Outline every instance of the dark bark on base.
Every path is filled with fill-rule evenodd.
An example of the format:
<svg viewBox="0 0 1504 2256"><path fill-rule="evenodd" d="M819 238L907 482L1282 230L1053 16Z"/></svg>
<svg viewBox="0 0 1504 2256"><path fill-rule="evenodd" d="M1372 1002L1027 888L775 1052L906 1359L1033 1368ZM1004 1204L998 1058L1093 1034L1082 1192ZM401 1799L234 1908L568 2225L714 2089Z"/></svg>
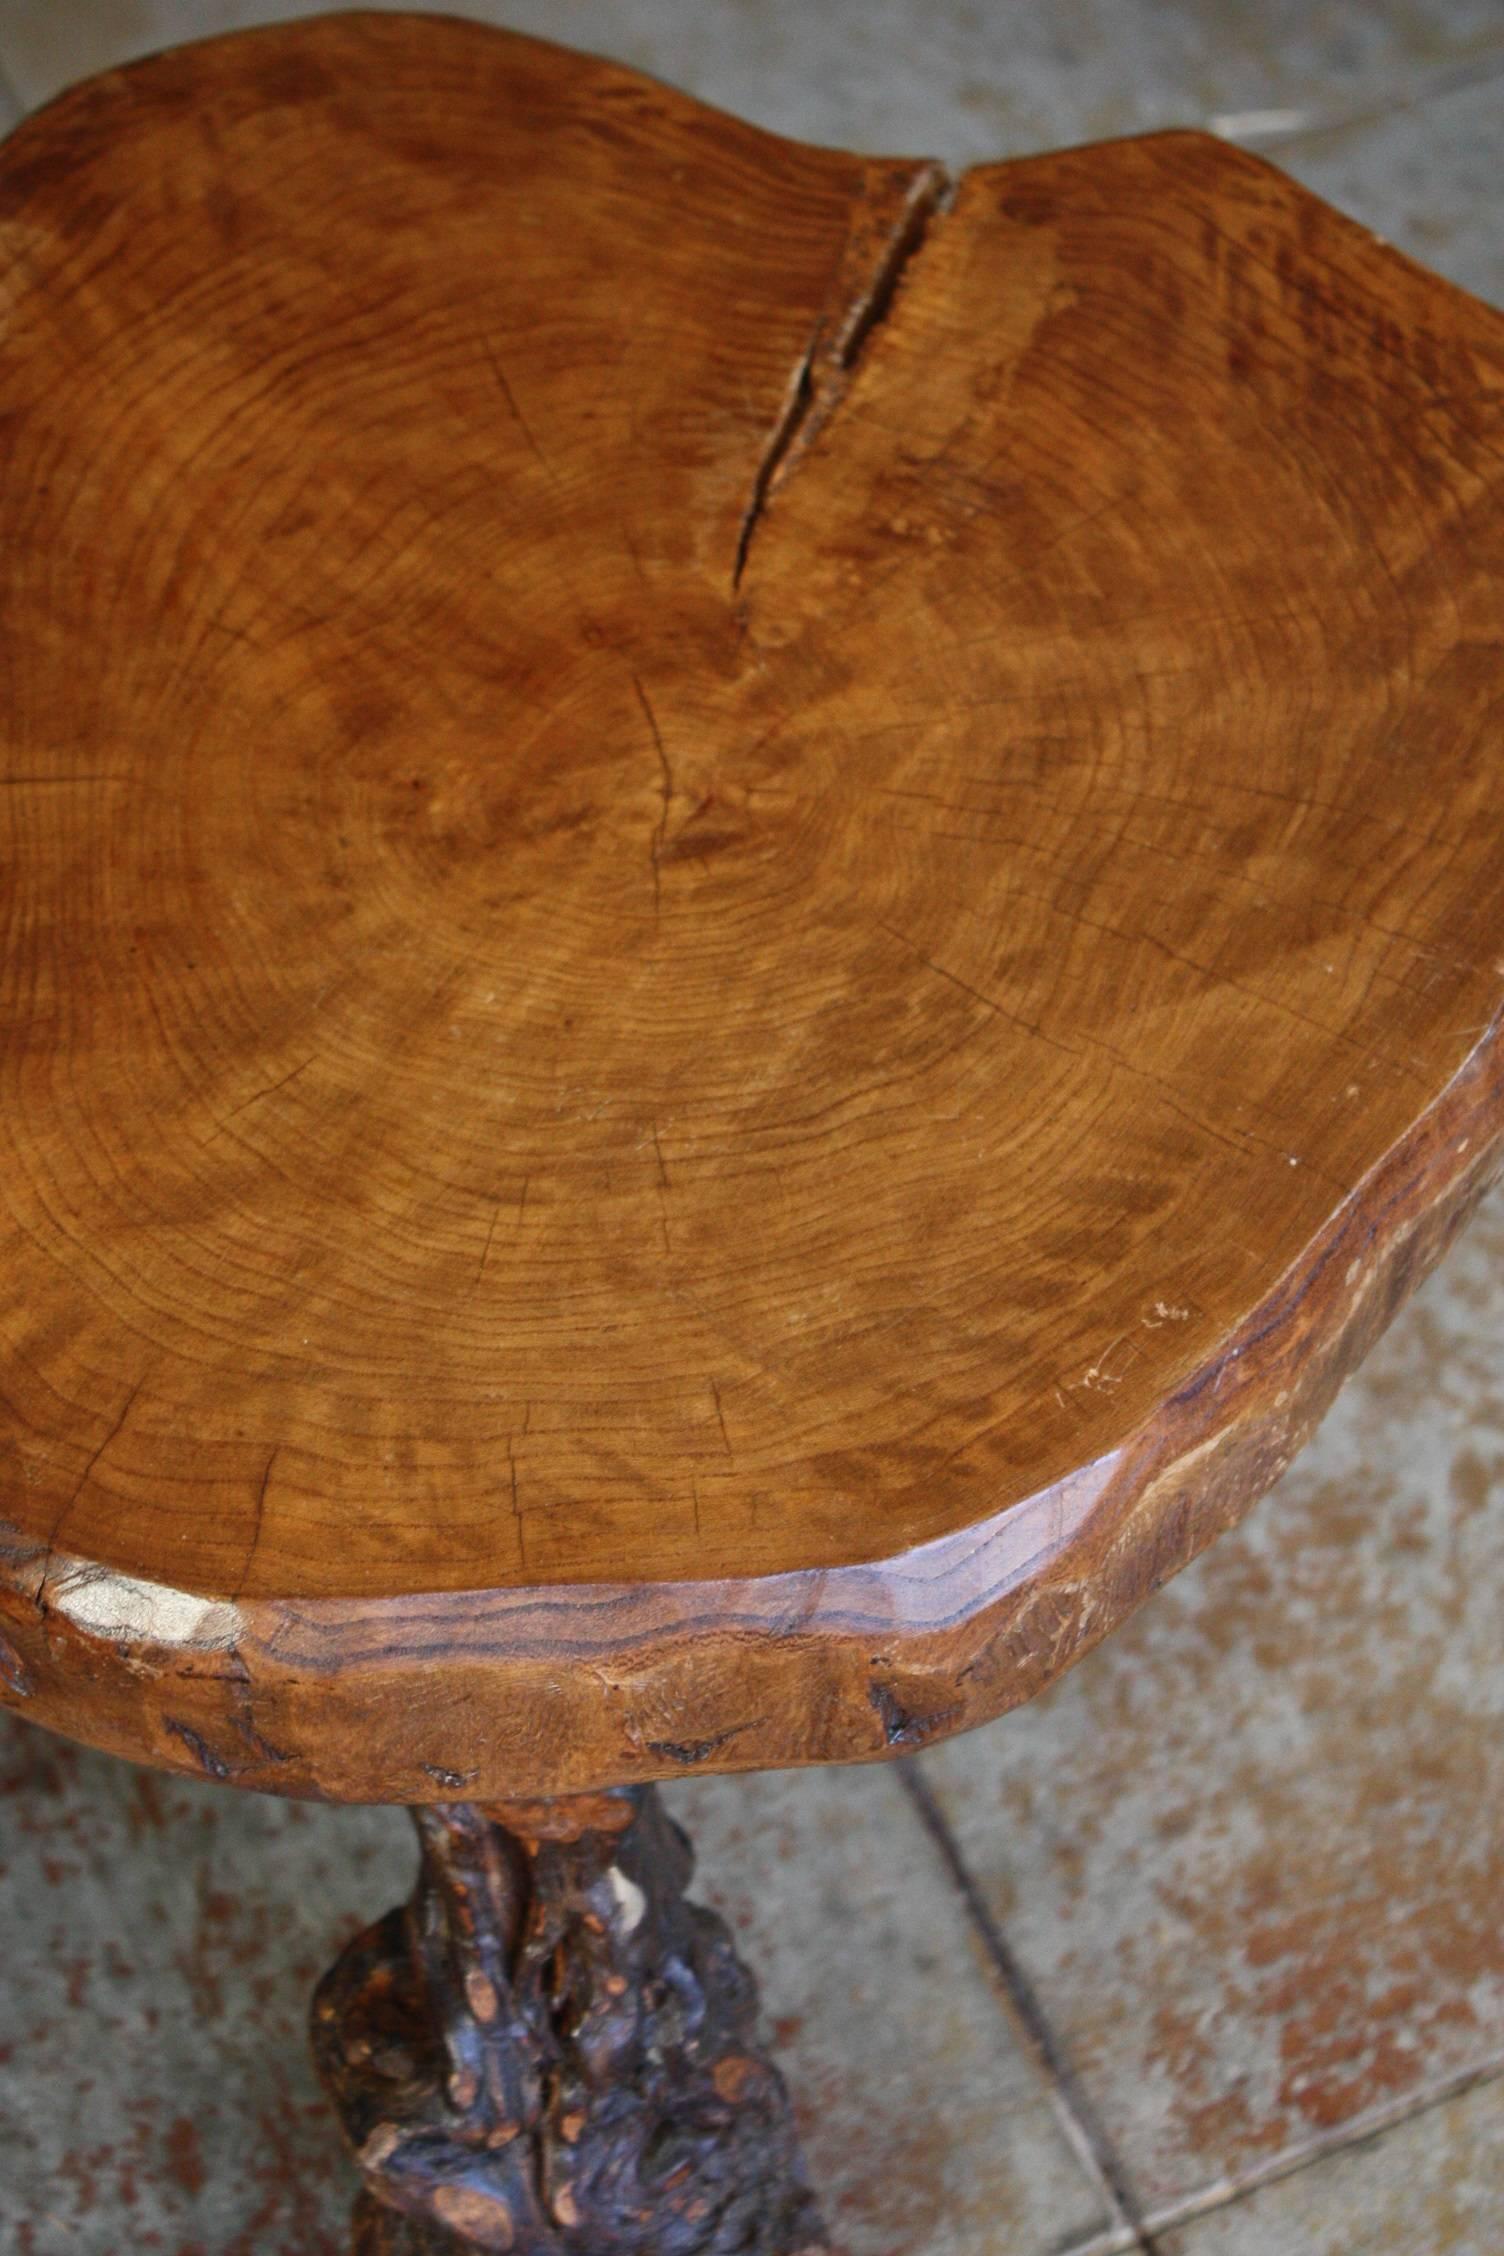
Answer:
<svg viewBox="0 0 1504 2256"><path fill-rule="evenodd" d="M458 2256L465 2250L515 2251L517 2256L794 2256L827 2244L806 2182L781 2077L756 2048L757 1993L720 1918L683 1900L693 1855L650 1787L570 1802L515 1804L491 1814L465 1804L415 1811L424 1856L415 1899L355 1940L317 1992L313 2022L314 2054L369 2187L356 2213L356 2256Z"/></svg>
<svg viewBox="0 0 1504 2256"><path fill-rule="evenodd" d="M353 2223L352 2256L459 2256L469 2246L443 2227L427 2227L368 2195L362 2195L357 2202Z"/></svg>

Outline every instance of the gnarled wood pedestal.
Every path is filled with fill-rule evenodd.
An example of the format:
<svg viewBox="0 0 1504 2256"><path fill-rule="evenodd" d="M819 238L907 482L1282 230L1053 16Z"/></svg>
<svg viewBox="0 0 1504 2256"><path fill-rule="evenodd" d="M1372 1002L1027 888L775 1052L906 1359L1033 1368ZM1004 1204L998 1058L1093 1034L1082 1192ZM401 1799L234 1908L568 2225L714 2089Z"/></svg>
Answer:
<svg viewBox="0 0 1504 2256"><path fill-rule="evenodd" d="M755 2048L756 1990L719 1917L683 1899L693 1854L650 1787L565 1801L483 1809L457 1804L416 1811L423 1860L414 1899L356 1939L316 1993L314 2052L370 2190L356 2212L356 2256L454 2256L471 2249L535 2256L793 2256L826 2243L806 2181L781 2076Z"/></svg>

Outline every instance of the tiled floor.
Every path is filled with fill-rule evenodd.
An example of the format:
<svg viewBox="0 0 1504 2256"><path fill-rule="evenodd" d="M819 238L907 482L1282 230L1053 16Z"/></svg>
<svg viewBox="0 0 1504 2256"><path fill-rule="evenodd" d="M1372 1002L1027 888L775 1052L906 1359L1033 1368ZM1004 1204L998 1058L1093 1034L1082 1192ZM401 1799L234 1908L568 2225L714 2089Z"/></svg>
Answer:
<svg viewBox="0 0 1504 2256"><path fill-rule="evenodd" d="M931 1753L924 1772L989 1913L1026 1970L1125 2177L1133 2214L1157 2232L1225 2196L1504 2069L1504 1374L1504 1217L1496 1208L1341 1398L1313 1447L1248 1523L1025 1716ZM1384 2242L1416 2251L1504 2247L1504 2085L1479 2096L1469 2121L1495 2136L1491 2237ZM1436 2203L1452 2198L1452 2167L1439 2116L1434 2149L1421 2130L1406 2132L1413 2154L1437 2161ZM1311 2222L1322 2213L1314 2191L1307 2212L1292 2194L1256 2213ZM1227 2248L1307 2245L1271 2223L1266 2240L1227 2238ZM1166 2244L1202 2252L1195 2229ZM1341 2183L1367 2182L1358 2157Z"/></svg>
<svg viewBox="0 0 1504 2256"><path fill-rule="evenodd" d="M702 1886L742 1931L800 2099L811 2156L851 2256L1499 2256L1504 2235L1504 1203L1498 1200L1346 1393L1314 1446L1257 1514L1035 1708L927 1756L916 1769L703 1782L673 1791L701 1846ZM402 1820L385 1812L303 1810L157 1778L47 1740L7 1718L0 1741L0 2256L335 2256L349 2187L302 2045L307 1987L352 1927L406 1890L412 1857ZM457 9L608 50L794 134L970 161L1175 120L1219 123L1453 278L1504 304L1504 7L1499 0L970 0L450 0ZM291 0L0 0L0 125L79 74L171 40L309 7Z"/></svg>

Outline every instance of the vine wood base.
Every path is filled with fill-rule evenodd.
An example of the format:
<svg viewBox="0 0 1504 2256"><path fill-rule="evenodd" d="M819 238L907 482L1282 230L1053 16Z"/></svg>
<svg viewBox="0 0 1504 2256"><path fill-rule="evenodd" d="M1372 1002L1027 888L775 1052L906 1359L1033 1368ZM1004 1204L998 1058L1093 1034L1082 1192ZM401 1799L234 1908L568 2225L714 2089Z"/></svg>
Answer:
<svg viewBox="0 0 1504 2256"><path fill-rule="evenodd" d="M357 2200L353 2225L352 2256L463 2256L463 2252L473 2247L442 2226L426 2226L367 2194Z"/></svg>
<svg viewBox="0 0 1504 2256"><path fill-rule="evenodd" d="M562 1802L416 1810L423 1859L414 1899L356 1939L318 1989L312 2018L315 2055L367 2184L353 2227L356 2256L456 2256L479 2249L533 2256L803 2256L827 2245L806 2180L781 2076L756 2048L757 1992L719 1917L684 1900L693 1854L650 1787Z"/></svg>

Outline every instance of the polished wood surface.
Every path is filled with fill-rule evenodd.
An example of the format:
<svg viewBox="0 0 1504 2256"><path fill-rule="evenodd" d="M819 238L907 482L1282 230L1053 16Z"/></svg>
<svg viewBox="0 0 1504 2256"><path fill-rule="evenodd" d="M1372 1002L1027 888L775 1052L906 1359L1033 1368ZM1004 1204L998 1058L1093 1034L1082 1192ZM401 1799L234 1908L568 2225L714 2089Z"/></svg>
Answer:
<svg viewBox="0 0 1504 2256"><path fill-rule="evenodd" d="M1244 154L1183 134L941 174L782 143L617 68L459 22L356 15L209 42L69 94L0 149L0 857L0 1694L100 1745L265 1786L364 1798L545 1793L709 1767L881 1755L976 1720L1036 1691L1266 1487L1497 1166L1501 1088L1504 324Z"/></svg>

